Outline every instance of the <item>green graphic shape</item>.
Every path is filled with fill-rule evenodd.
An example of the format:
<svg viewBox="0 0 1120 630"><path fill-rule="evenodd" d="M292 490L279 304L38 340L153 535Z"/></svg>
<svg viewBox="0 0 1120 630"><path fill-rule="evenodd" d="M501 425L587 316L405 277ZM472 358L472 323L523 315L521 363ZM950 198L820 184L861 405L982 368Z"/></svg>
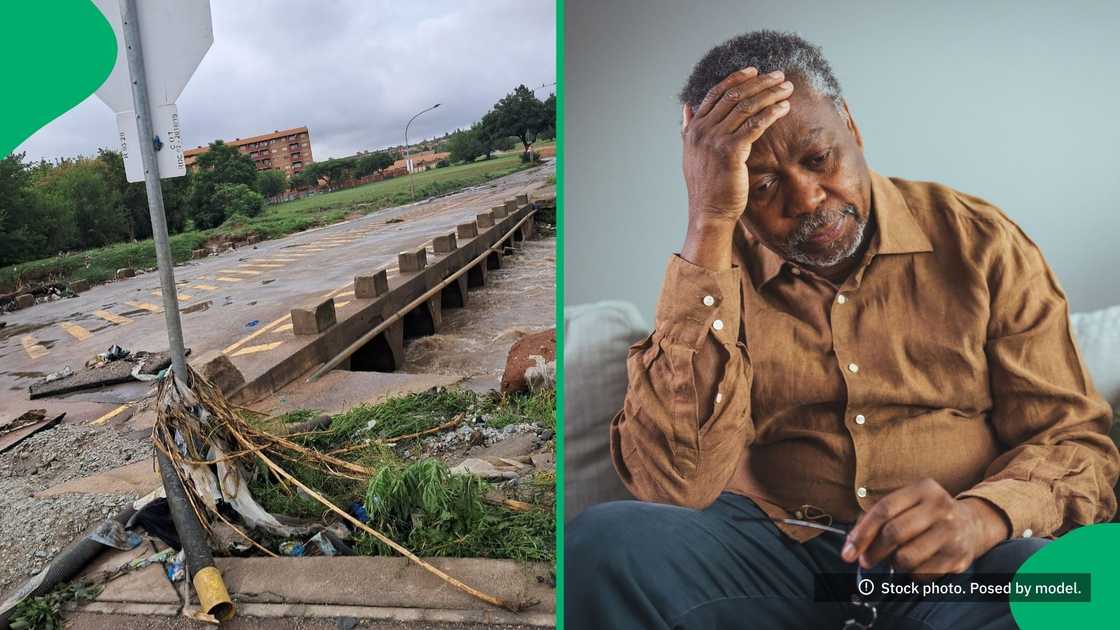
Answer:
<svg viewBox="0 0 1120 630"><path fill-rule="evenodd" d="M1098 628L1115 627L1120 617L1120 563L1120 523L1095 525L1076 529L1060 537L1037 552L1025 562L1016 575L1015 582L1030 582L1031 578L1025 574L1066 574L1089 573L1091 578L1091 602L1012 601L1010 605L1015 620L1022 630L1035 630L1059 628Z"/></svg>
<svg viewBox="0 0 1120 630"><path fill-rule="evenodd" d="M0 80L3 86L0 109L0 157L6 156L35 132L82 101L100 87L114 67L117 53L116 38L110 25L90 0L64 0L50 2L0 1L0 41L4 41L7 57Z"/></svg>

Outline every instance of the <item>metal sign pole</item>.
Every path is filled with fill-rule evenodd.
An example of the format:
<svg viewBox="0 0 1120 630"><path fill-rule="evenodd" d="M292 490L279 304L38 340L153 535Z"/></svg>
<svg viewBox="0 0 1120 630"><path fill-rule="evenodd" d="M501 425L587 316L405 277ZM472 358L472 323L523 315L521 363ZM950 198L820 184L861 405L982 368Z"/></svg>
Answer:
<svg viewBox="0 0 1120 630"><path fill-rule="evenodd" d="M123 36L127 61L132 80L131 87L139 131L139 150L142 158L160 281L164 313L174 374L186 383L187 377L185 353L173 266L174 262L170 250L165 212L155 147L153 127L141 43L136 0L119 0Z"/></svg>

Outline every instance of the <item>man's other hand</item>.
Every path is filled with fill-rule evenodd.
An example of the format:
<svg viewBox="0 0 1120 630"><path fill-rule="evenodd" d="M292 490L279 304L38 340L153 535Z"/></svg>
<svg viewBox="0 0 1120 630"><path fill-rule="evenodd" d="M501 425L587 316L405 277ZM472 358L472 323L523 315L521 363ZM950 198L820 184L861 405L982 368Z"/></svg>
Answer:
<svg viewBox="0 0 1120 630"><path fill-rule="evenodd" d="M1008 526L1003 516L983 499L968 498L957 500L933 479L925 479L895 491L883 498L859 518L848 536L841 555L846 562L858 561L863 568L870 568L893 556L893 564L896 569L928 579L963 572L978 558L1009 535Z"/></svg>

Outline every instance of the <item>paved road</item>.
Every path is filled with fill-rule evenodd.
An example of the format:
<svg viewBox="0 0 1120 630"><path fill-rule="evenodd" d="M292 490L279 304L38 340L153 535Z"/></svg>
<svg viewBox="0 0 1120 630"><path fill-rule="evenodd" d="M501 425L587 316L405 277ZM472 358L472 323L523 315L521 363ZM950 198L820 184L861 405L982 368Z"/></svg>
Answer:
<svg viewBox="0 0 1120 630"><path fill-rule="evenodd" d="M221 627L226 630L337 630L341 628L350 628L354 630L539 630L534 627L518 625L507 625L411 622L363 621L348 620L295 618L291 619L258 619L246 617L239 617L230 622L223 623ZM67 616L67 629L72 630L102 630L106 628L121 630L193 630L204 626L200 623L184 618L126 616L91 613L76 613Z"/></svg>
<svg viewBox="0 0 1120 630"><path fill-rule="evenodd" d="M180 265L175 269L185 341L195 355L222 348L228 356L260 358L293 338L290 321L283 320L294 305L334 296L341 316L353 298L352 278L356 272L386 269L395 274L397 252L430 243L431 237L453 231L457 224L473 220L475 215L516 195L553 188L547 179L556 172L552 163L436 200L379 211L363 217ZM116 343L130 350L163 350L167 347L158 276L155 272L99 286L74 298L45 303L3 316L8 325L0 331L0 420L16 416L32 407L46 407L49 412L68 412L68 421L105 422L128 410L121 403L143 391L143 387L119 387L102 394L77 394L66 398L28 401L27 387L49 373L68 367L77 370L91 357Z"/></svg>

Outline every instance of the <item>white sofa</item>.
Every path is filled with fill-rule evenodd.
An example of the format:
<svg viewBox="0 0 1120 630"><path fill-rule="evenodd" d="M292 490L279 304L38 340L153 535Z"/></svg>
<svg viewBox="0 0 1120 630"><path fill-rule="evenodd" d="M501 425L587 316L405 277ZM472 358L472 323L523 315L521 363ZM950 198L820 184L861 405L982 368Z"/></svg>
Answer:
<svg viewBox="0 0 1120 630"><path fill-rule="evenodd" d="M626 387L626 360L628 348L648 334L648 326L634 306L626 302L612 301L571 307L565 310L564 372L565 490L565 516L568 521L590 505L604 501L631 498L616 474L610 461L608 428L611 418L621 407ZM1097 389L1115 409L1120 409L1120 305L1103 310L1071 315L1071 324L1085 363Z"/></svg>

